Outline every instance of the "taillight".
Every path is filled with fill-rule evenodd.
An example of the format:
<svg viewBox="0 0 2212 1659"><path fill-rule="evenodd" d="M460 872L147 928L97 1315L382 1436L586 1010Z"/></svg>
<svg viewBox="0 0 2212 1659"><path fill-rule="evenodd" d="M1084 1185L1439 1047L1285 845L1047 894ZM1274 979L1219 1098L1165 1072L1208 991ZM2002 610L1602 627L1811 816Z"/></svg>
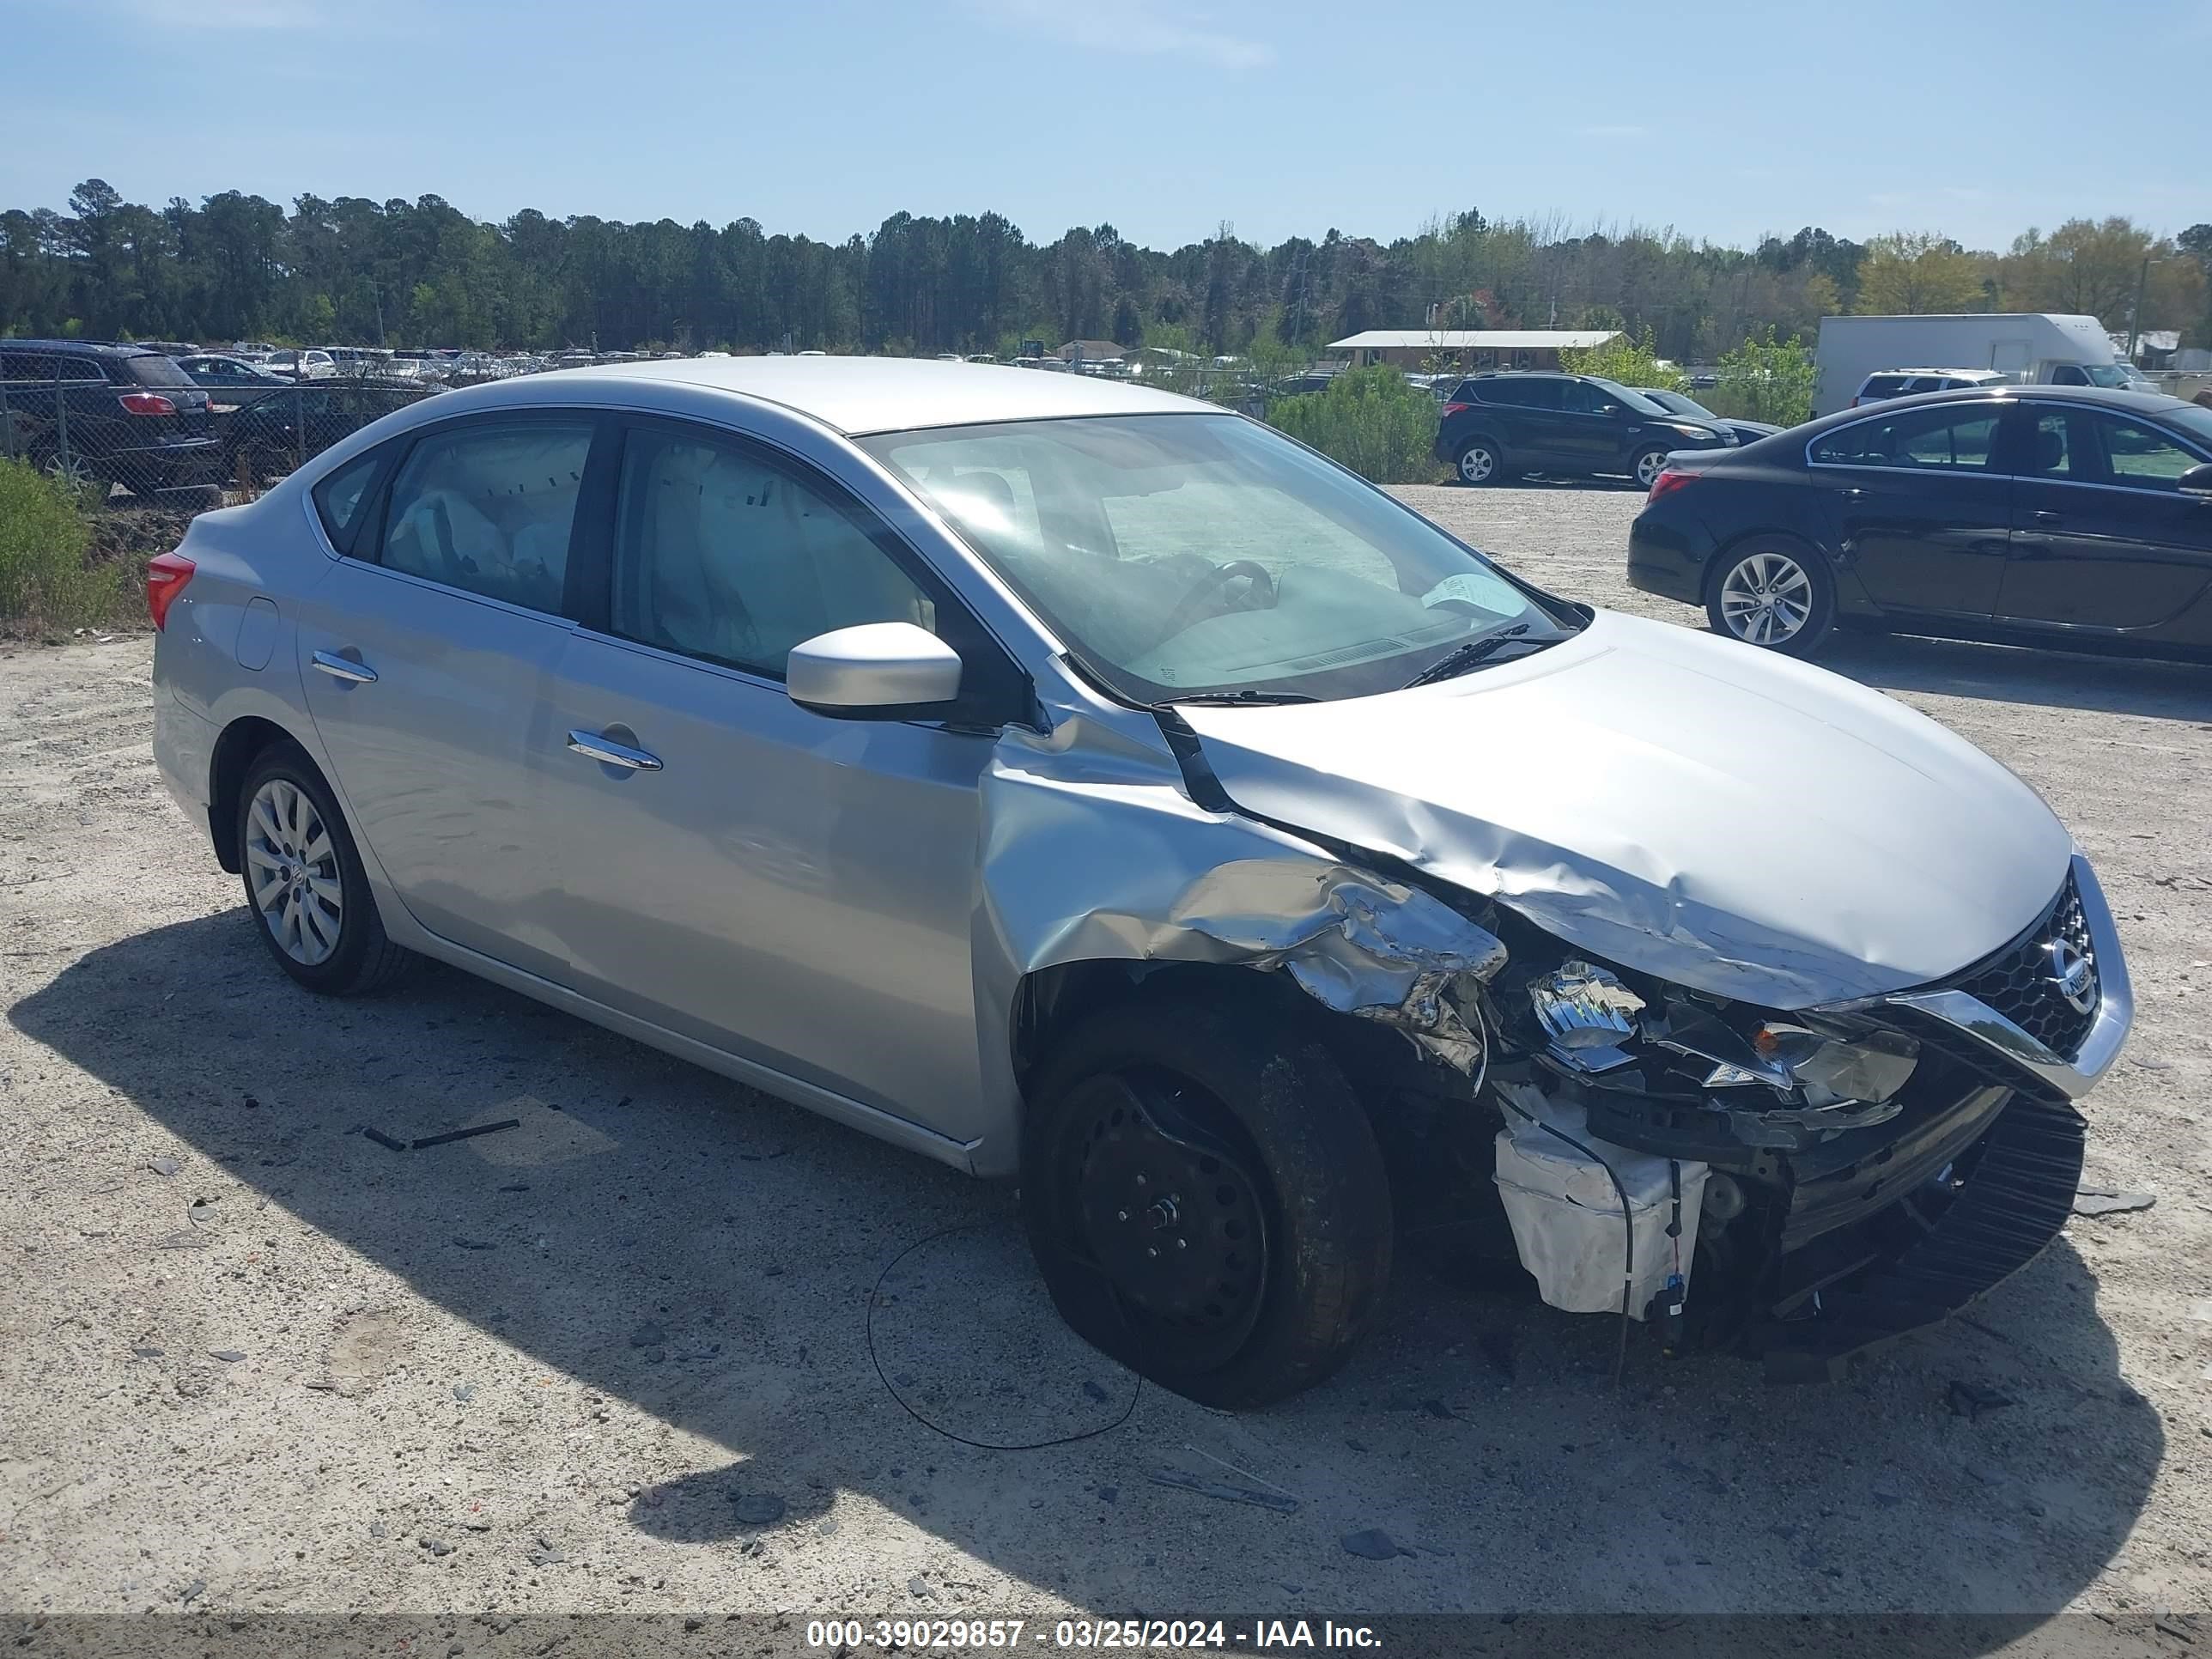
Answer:
<svg viewBox="0 0 2212 1659"><path fill-rule="evenodd" d="M157 631L164 630L168 611L196 572L196 562L175 551L161 555L149 561L145 578L148 608Z"/></svg>
<svg viewBox="0 0 2212 1659"><path fill-rule="evenodd" d="M169 416L176 413L176 404L167 397L150 392L135 392L120 394L120 401L123 408L131 414L140 416Z"/></svg>
<svg viewBox="0 0 2212 1659"><path fill-rule="evenodd" d="M1686 485L1698 475L1693 472L1667 470L1659 473L1655 478L1647 498L1648 504Z"/></svg>
<svg viewBox="0 0 2212 1659"><path fill-rule="evenodd" d="M1443 416L1449 416L1463 411L1473 406L1468 404L1457 402L1449 402L1443 405L1441 412Z"/></svg>

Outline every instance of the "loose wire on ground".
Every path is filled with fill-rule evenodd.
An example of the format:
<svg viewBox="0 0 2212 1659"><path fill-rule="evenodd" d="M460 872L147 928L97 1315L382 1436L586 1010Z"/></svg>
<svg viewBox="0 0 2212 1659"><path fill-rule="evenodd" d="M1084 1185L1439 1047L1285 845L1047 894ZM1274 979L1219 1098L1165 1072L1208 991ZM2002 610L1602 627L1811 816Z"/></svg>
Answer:
<svg viewBox="0 0 2212 1659"><path fill-rule="evenodd" d="M1143 1377L1138 1375L1130 1400L1120 1416L1109 1423L1079 1432L1030 1442L999 1443L978 1440L960 1434L931 1420L905 1399L885 1372L877 1352L873 1329L874 1316L885 1284L900 1263L925 1246L957 1233L981 1231L1001 1218L954 1223L909 1243L886 1264L872 1286L866 1314L865 1332L869 1358L884 1389L914 1420L943 1437L971 1448L997 1451L1029 1451L1074 1443L1101 1437L1121 1428L1129 1419L1142 1393Z"/></svg>

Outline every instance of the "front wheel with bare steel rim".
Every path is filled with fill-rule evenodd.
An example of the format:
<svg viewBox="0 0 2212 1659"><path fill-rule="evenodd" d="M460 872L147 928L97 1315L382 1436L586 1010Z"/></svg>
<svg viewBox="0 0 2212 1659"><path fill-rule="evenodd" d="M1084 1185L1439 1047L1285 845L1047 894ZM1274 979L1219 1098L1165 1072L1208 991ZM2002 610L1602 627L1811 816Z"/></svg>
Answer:
<svg viewBox="0 0 2212 1659"><path fill-rule="evenodd" d="M313 991L347 995L377 988L394 978L413 958L387 939L352 836L325 782L304 750L287 741L264 748L250 768L239 797L238 846L246 896L264 944L290 977Z"/></svg>
<svg viewBox="0 0 2212 1659"><path fill-rule="evenodd" d="M1370 1326L1388 1280L1392 1243L1390 1196L1380 1153L1359 1103L1327 1050L1264 1006L1234 999L1214 1006L1200 994L1140 998L1082 1021L1042 1066L1032 1088L1023 1146L1022 1209L1033 1251L1058 1310L1085 1340L1153 1381L1204 1404L1231 1408L1263 1405L1310 1386L1339 1365Z"/></svg>
<svg viewBox="0 0 2212 1659"><path fill-rule="evenodd" d="M1739 544L1717 560L1708 591L1707 617L1716 633L1789 656L1808 657L1818 648L1835 624L1835 585L1822 557L1795 541L1757 539Z"/></svg>

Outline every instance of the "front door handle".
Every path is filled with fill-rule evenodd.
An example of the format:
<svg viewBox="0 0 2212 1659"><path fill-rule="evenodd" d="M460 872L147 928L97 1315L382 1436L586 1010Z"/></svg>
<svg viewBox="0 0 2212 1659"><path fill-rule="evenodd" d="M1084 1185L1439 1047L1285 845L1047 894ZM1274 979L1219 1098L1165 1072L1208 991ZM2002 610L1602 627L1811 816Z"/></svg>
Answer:
<svg viewBox="0 0 2212 1659"><path fill-rule="evenodd" d="M362 684L376 683L378 677L375 672L360 661L323 650L315 650L312 655L313 665L319 671L342 682Z"/></svg>
<svg viewBox="0 0 2212 1659"><path fill-rule="evenodd" d="M2033 513L2033 521L2040 525L2055 526L2063 522L2063 515L2059 512L2045 509L2038 509Z"/></svg>
<svg viewBox="0 0 2212 1659"><path fill-rule="evenodd" d="M568 732L567 748L600 763L633 770L656 771L662 769L662 760L647 751L617 742L601 735L574 728Z"/></svg>

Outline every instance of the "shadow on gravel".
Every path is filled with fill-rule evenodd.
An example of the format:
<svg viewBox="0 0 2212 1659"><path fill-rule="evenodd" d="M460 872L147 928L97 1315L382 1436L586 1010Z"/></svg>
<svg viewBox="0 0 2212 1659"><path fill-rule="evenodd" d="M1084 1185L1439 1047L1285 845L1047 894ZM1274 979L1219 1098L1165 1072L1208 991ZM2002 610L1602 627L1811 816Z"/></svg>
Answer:
<svg viewBox="0 0 2212 1659"><path fill-rule="evenodd" d="M240 1182L520 1353L454 1406L440 1378L420 1431L484 1433L527 1411L537 1445L589 1445L595 1391L728 1450L728 1465L639 1490L627 1513L642 1533L680 1541L766 1539L785 1555L808 1549L836 1492L858 1492L1003 1572L1104 1611L1274 1608L2054 1612L2084 1589L2129 1536L2164 1451L2160 1419L2119 1379L2090 1273L2063 1243L1977 1310L1838 1387L1767 1390L1742 1363L1705 1355L1668 1364L1640 1333L1623 1388L1611 1382L1613 1325L1446 1286L1406 1262L1384 1330L1337 1379L1268 1413L1229 1419L1134 1382L1060 1328L1024 1256L1005 1190L975 1183L481 982L437 969L381 1000L319 1002L283 979L236 910L128 938L92 952L9 1011L20 1030L114 1089ZM292 1316L301 1382L271 1381L266 1410L313 1420L316 1370L337 1363L335 1304ZM1291 1496L1290 1514L1155 1483L1162 1468ZM355 1132L364 1124L404 1140L512 1115L521 1128L398 1154ZM179 1187L143 1170L145 1249L175 1229ZM968 1439L1005 1444L1107 1431L1030 1452L980 1450L928 1430L908 1409ZM174 1274L236 1270L217 1246L161 1260ZM596 1498L641 1478L580 1450ZM1340 1541L1369 1528L1387 1533L1397 1556L1363 1558ZM1954 1382L2008 1396L2002 1410L1961 1410ZM915 1614L983 1603L953 1577L949 1601L914 1601ZM887 1606L911 1567L862 1595Z"/></svg>
<svg viewBox="0 0 2212 1659"><path fill-rule="evenodd" d="M1820 665L1885 690L2100 711L2127 715L2212 723L2212 665L2113 657L1901 635L1844 632L1833 635L1814 659Z"/></svg>

